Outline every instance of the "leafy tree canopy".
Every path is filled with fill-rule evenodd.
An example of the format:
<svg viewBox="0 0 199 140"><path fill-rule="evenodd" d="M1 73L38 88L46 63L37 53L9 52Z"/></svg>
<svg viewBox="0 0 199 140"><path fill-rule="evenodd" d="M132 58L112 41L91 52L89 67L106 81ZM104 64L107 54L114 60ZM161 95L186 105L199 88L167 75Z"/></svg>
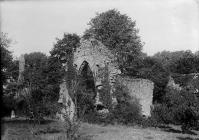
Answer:
<svg viewBox="0 0 199 140"><path fill-rule="evenodd" d="M34 53L26 54L24 55L25 59L25 69L23 73L24 79L21 89L18 85L18 89L19 95L16 99L16 110L26 115L35 119L40 119L44 117L46 115L51 115L55 114L57 105L57 101L59 97L59 88L60 76L62 73L60 72L59 65L60 64L56 65L52 59L53 58L49 58L44 54L40 52L32 52Z"/></svg>
<svg viewBox="0 0 199 140"><path fill-rule="evenodd" d="M9 50L8 47L9 49L11 41L7 36L8 35L2 32L1 33L0 39L1 53L1 82L4 84L6 84L6 80L10 78L10 72L8 70L11 65L12 65L12 61L13 59L12 54Z"/></svg>
<svg viewBox="0 0 199 140"><path fill-rule="evenodd" d="M80 41L80 37L78 35L74 34L64 34L63 38L61 39L56 38L58 39L56 39L57 41L54 45L53 49L50 52L51 56L57 58L60 62L65 63L69 57L69 56L72 52L73 50L74 52L79 45Z"/></svg>
<svg viewBox="0 0 199 140"><path fill-rule="evenodd" d="M26 54L24 55L25 61L25 67L24 76L25 82L27 85L28 87L31 83L31 86L38 87L43 87L46 81L46 77L47 73L45 73L45 69L47 68L47 56L44 54L40 52L32 52L34 53Z"/></svg>
<svg viewBox="0 0 199 140"><path fill-rule="evenodd" d="M136 58L140 55L143 45L138 34L138 29L135 28L136 22L126 15L121 13L115 9L113 9L96 15L96 17L92 18L88 25L91 26L85 32L83 38L87 38L92 37L100 41L111 50L112 50L117 58L121 70L123 74L127 67L131 66L131 65Z"/></svg>
<svg viewBox="0 0 199 140"><path fill-rule="evenodd" d="M190 51L191 50L188 50L184 51L174 51L176 52L163 51L155 54L153 57L154 58L163 64L164 68L168 70L169 72L174 73L187 74L191 73L195 73L199 72L199 68L198 64L199 62L199 58L197 52L195 54Z"/></svg>
<svg viewBox="0 0 199 140"><path fill-rule="evenodd" d="M57 39L57 41L53 48L50 52L51 56L50 57L55 60L53 61L63 65L63 64L65 65L67 61L67 69L68 67L67 73L63 74L68 78L66 78L68 82L68 86L71 86L71 80L74 79L75 73L75 71L73 65L73 53L80 44L80 37L76 34L64 34L64 35L62 39ZM64 68L63 66L62 68Z"/></svg>
<svg viewBox="0 0 199 140"><path fill-rule="evenodd" d="M138 62L140 63L138 64L135 71L133 73L137 75L130 74L133 75L135 77L141 78L148 79L154 82L153 103L154 102L161 102L162 100L162 98L165 93L165 88L167 84L168 80L169 73L168 72L163 66L162 63L152 57L146 57L142 60Z"/></svg>

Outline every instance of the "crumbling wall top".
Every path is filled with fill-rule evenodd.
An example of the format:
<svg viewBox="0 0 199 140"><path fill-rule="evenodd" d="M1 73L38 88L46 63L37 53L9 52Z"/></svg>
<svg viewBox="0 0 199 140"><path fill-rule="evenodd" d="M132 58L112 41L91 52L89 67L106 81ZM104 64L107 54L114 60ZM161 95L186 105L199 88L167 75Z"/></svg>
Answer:
<svg viewBox="0 0 199 140"><path fill-rule="evenodd" d="M88 62L90 67L93 72L95 72L97 67L105 67L105 64L110 64L108 65L117 69L117 66L114 55L113 54L110 50L99 41L95 39L91 38L86 40L81 40L81 44L79 48L78 47L74 54L74 63L77 67L78 71L81 65L84 61Z"/></svg>

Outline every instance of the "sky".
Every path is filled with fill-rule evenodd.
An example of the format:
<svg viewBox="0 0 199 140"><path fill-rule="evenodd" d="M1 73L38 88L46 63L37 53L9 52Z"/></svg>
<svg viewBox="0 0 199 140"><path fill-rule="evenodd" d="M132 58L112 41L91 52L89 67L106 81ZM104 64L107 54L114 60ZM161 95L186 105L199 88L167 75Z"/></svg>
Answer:
<svg viewBox="0 0 199 140"><path fill-rule="evenodd" d="M104 12L114 8L118 10L123 14L127 14L131 19L136 21L136 26L139 30L139 35L145 44L142 51L150 55L152 55L160 51L166 50L170 51L187 50L194 52L199 50L199 0L59 0L55 1L49 0L22 1L17 0L15 1L0 1L1 31L8 33L8 36L13 40L10 49L16 57L20 56L21 54L39 51L49 55L49 51L53 48L53 44L56 42L56 38L62 38L64 33L76 33L83 36L83 32L90 26L87 25L91 18L95 17L96 13Z"/></svg>

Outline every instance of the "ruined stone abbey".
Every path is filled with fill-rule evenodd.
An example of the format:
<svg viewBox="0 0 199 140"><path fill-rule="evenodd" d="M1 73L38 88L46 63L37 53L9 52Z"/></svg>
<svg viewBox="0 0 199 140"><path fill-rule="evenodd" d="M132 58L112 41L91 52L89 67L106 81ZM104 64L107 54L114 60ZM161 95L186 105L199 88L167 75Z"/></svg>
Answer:
<svg viewBox="0 0 199 140"><path fill-rule="evenodd" d="M96 104L103 104L103 101L100 100L100 94L98 91L104 86L102 82L102 77L104 68L105 69L107 69L108 73L107 77L109 82L110 87L110 92L109 92L112 99L112 103L117 103L117 99L115 98L113 94L114 90L114 84L116 80L119 80L121 84L125 85L128 89L131 96L135 96L139 101L142 108L142 114L146 116L150 116L150 111L152 104L152 103L154 84L152 81L145 79L134 79L127 77L120 77L120 73L121 73L115 60L114 56L110 50L100 42L95 39L90 38L92 39L86 40L81 40L81 44L79 48L75 51L74 56L74 65L76 69L79 74L83 73L83 71L87 71L85 75L90 75L92 78L93 85L96 90L96 97L95 95ZM68 110L62 110L68 112L68 113L71 119L73 118L75 108L73 103L69 106L68 107L67 102L72 101L71 98L68 93L68 89L62 83L60 86L60 96L59 103L63 103L63 99L64 97L66 99L66 103L64 103L67 106Z"/></svg>

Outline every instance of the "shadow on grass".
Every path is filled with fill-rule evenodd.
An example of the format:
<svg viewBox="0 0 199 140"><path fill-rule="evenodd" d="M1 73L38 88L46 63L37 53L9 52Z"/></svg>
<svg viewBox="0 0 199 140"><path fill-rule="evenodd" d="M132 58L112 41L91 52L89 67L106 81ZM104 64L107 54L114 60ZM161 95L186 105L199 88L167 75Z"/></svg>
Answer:
<svg viewBox="0 0 199 140"><path fill-rule="evenodd" d="M1 135L2 137L5 133L6 128L5 127L2 123L1 126Z"/></svg>
<svg viewBox="0 0 199 140"><path fill-rule="evenodd" d="M199 140L199 138L195 138L185 137L177 137L178 140Z"/></svg>
<svg viewBox="0 0 199 140"><path fill-rule="evenodd" d="M151 140L155 138L154 137L148 136L149 137L145 137L145 138L150 140L151 138Z"/></svg>
<svg viewBox="0 0 199 140"><path fill-rule="evenodd" d="M168 129L172 127L165 125L161 125L157 127L163 129Z"/></svg>
<svg viewBox="0 0 199 140"><path fill-rule="evenodd" d="M51 127L53 128L49 127L47 129L43 129L35 131L34 135L35 133L35 135L44 134L53 134L63 132L63 130L56 128L55 128Z"/></svg>
<svg viewBox="0 0 199 140"><path fill-rule="evenodd" d="M159 127L162 131L174 133L188 134L193 135L197 135L197 134L190 130L183 131L175 129L169 126L163 126Z"/></svg>
<svg viewBox="0 0 199 140"><path fill-rule="evenodd" d="M92 139L96 136L94 135L83 135L85 136L80 136L78 140L94 140Z"/></svg>
<svg viewBox="0 0 199 140"><path fill-rule="evenodd" d="M8 120L2 120L2 123L6 123L19 124L30 124L34 123L34 120L27 120L29 119L25 120L26 119L22 120L18 119L12 119L14 120L10 119ZM56 121L52 120L42 120L41 119L40 124L49 124Z"/></svg>

